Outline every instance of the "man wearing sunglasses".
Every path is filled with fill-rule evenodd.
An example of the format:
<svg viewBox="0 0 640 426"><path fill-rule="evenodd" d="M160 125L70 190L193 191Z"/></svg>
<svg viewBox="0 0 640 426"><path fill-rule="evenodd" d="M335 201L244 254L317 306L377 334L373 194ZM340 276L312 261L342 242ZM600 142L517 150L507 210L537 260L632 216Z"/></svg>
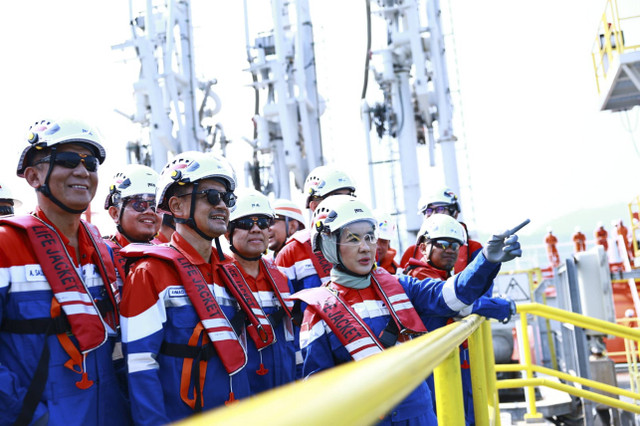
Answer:
<svg viewBox="0 0 640 426"><path fill-rule="evenodd" d="M461 211L460 205L456 193L445 187L439 188L427 196L422 198L419 202L418 214L424 215L424 220L434 214L445 214L457 219ZM466 242L459 248L458 259L453 269L456 273L461 271L472 261L482 248L482 243L469 238L467 228L464 223L459 221L465 229ZM416 245L412 245L406 249L401 258L400 265L403 268L407 267L410 257L418 260L421 256Z"/></svg>
<svg viewBox="0 0 640 426"><path fill-rule="evenodd" d="M417 246L422 256L420 260L411 258L403 273L419 279L432 278L442 280L446 280L453 275L460 249L464 245L466 238L466 232L463 226L455 219L447 214L435 213L426 218L418 234L417 241ZM511 300L500 298L495 298L484 295L477 299L467 312L461 312L461 317L472 313L502 321L507 323L515 311L515 304ZM473 393L471 382L468 351L465 341L460 348L461 372L465 410L465 416L468 425L475 424L473 410ZM446 317L426 317L421 317L426 328L431 331L444 326L454 319ZM433 376L429 376L427 383L432 391L433 403L435 408L435 397Z"/></svg>
<svg viewBox="0 0 640 426"><path fill-rule="evenodd" d="M160 227L160 220L156 212L155 196L158 173L149 167L137 164L129 164L114 176L109 187L109 193L106 198L104 206L116 225L117 232L113 235L104 238L112 249L117 262L119 275L124 281L124 259L119 253L121 248L126 246L131 242L149 243L153 240Z"/></svg>
<svg viewBox="0 0 640 426"><path fill-rule="evenodd" d="M132 263L126 279L121 307L124 351L127 359L129 391L134 422L148 424L166 424L205 410L220 406L251 395L244 342L247 335L264 337L267 343L272 335L266 335L266 325L256 313L257 302L250 289L225 286L221 278L222 264L231 263L231 258L223 253L219 239L227 232L230 210L235 209L235 173L226 159L207 153L191 151L179 154L166 164L158 180L156 199L158 211L172 213L177 227L168 244L155 245L131 243L120 251Z"/></svg>
<svg viewBox="0 0 640 426"><path fill-rule="evenodd" d="M36 190L37 205L33 214L0 219L0 411L3 423L64 425L77 424L126 424L130 422L128 405L121 391L112 358L119 328L118 304L120 297L111 253L95 227L81 220L81 215L89 206L95 194L98 181L97 166L105 160L105 152L98 133L92 126L77 119L39 120L31 125L26 140L27 145L18 162L17 174Z"/></svg>
<svg viewBox="0 0 640 426"><path fill-rule="evenodd" d="M239 194L236 208L231 214L227 238L234 256L234 265L224 265L226 285L229 289L237 279L244 281L255 295L261 310L268 320L266 326L271 328L275 337L270 345L263 344L260 340L248 339L248 362L247 367L252 393L259 393L289 383L296 379L296 343L291 312L293 301L285 301L292 293L291 283L270 259L265 259L263 255L267 250L269 239L269 229L272 224L275 213L267 197L256 191L246 191Z"/></svg>

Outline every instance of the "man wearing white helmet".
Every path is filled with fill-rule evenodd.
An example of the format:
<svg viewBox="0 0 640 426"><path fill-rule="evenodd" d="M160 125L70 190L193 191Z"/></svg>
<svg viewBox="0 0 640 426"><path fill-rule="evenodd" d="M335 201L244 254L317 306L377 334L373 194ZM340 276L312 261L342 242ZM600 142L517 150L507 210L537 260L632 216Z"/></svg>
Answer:
<svg viewBox="0 0 640 426"><path fill-rule="evenodd" d="M391 215L381 212L376 213L377 219L377 229L378 235L376 257L378 266L386 270L392 274L396 274L399 266L395 259L397 251L390 247L390 241L393 239L396 232L396 224Z"/></svg>
<svg viewBox="0 0 640 426"><path fill-rule="evenodd" d="M121 248L126 246L131 242L137 242L150 243L158 232L160 225L160 220L156 212L155 192L158 173L149 167L138 164L129 164L114 176L109 186L109 193L106 198L104 206L116 225L118 231L113 235L104 238L113 251L120 276L124 281L124 259L119 253Z"/></svg>
<svg viewBox="0 0 640 426"><path fill-rule="evenodd" d="M293 301L285 301L292 293L291 283L270 259L265 259L263 255L266 251L269 239L269 228L274 218L275 213L267 197L256 191L247 191L239 194L235 210L231 213L228 231L226 235L235 259L235 263L223 265L223 279L228 288L248 286L255 296L260 306L253 307L261 319L265 339L259 338L258 333L250 332L247 349L248 353L248 362L247 367L252 393L259 393L292 382L296 377L296 363L295 358L296 346L291 311Z"/></svg>
<svg viewBox="0 0 640 426"><path fill-rule="evenodd" d="M417 245L423 257L419 261L412 258L403 273L421 280L428 278L447 280L453 275L453 268L457 261L459 250L465 244L466 234L464 227L455 219L447 214L435 213L425 219L418 234ZM515 304L510 300L499 298L494 298L483 295L477 299L469 309L460 311L459 315L464 316L473 313L490 318L494 318L507 323L515 311ZM468 350L466 340L460 348L461 372L466 421L467 425L475 424L473 406L473 390L471 384ZM452 321L452 317L420 316L429 332L441 327ZM428 381L435 408L435 397L433 376L429 376Z"/></svg>
<svg viewBox="0 0 640 426"><path fill-rule="evenodd" d="M444 187L436 190L427 196L424 196L419 200L418 213L423 215L425 219L434 214L446 214L457 219L461 211L460 204L457 195L448 188ZM461 222L465 230L466 242L460 249L458 259L453 269L456 273L461 271L466 267L482 248L482 244L472 239L468 238L468 232L465 224ZM420 256L416 245L412 245L406 249L401 258L400 265L404 268L407 266L410 258L418 259Z"/></svg>
<svg viewBox="0 0 640 426"><path fill-rule="evenodd" d="M120 388L112 358L119 328L118 303L120 299L111 253L95 227L81 219L81 215L89 206L96 192L98 181L97 167L105 160L105 152L96 129L84 122L72 119L36 121L30 128L26 140L27 145L18 161L17 174L36 190L37 204L35 211L29 215L0 218L0 388L0 411L3 424L42 424L57 425L84 424L101 425L130 423L129 409Z"/></svg>
<svg viewBox="0 0 640 426"><path fill-rule="evenodd" d="M0 183L0 216L13 215L14 213L14 208L21 207L22 203L19 199L15 198L12 194L12 192L7 185Z"/></svg>
<svg viewBox="0 0 640 426"><path fill-rule="evenodd" d="M158 210L170 212L175 219L176 229L169 244L156 245L131 243L120 251L132 263L126 278L121 306L123 343L128 367L129 393L134 421L143 424L165 424L251 395L246 367L247 355L244 347L245 323L239 312L254 320L256 316L251 308L257 304L250 289L242 288L240 297L233 289L225 287L220 277L222 263L231 261L221 250L219 239L226 232L230 213L236 202L234 191L236 187L235 173L227 160L210 154L190 151L178 155L168 162L158 179L156 201ZM215 239L217 251L211 246ZM254 327L261 325L251 321Z"/></svg>
<svg viewBox="0 0 640 426"><path fill-rule="evenodd" d="M325 286L302 290L291 297L307 304L300 335L300 344L304 360L303 373L305 377L353 360L360 360L426 331L419 315L453 316L472 305L476 298L485 292L500 269L500 264L522 254L515 232L524 224L493 237L482 252L463 272L445 281L427 279L422 281L406 276L394 276L375 266L376 236L376 218L369 207L353 197L335 196L322 203L315 211L311 238L314 249L320 250L332 266L330 282ZM380 424L437 424L428 387L424 381L382 420Z"/></svg>
<svg viewBox="0 0 640 426"><path fill-rule="evenodd" d="M272 225L269 229L269 249L273 255L274 260L280 251L284 246L290 236L291 236L299 230L305 229L305 220L303 216L302 211L295 203L290 200L280 198L274 201L273 206L276 215Z"/></svg>
<svg viewBox="0 0 640 426"><path fill-rule="evenodd" d="M312 251L309 231L305 229L294 234L281 250L276 258L276 264L284 271L291 281L296 291L306 288L316 287L329 280L330 265L326 261L321 253ZM312 212L326 199L336 195L353 195L355 191L355 186L353 181L346 173L331 166L319 166L310 172L304 183L304 192L306 196L306 207Z"/></svg>

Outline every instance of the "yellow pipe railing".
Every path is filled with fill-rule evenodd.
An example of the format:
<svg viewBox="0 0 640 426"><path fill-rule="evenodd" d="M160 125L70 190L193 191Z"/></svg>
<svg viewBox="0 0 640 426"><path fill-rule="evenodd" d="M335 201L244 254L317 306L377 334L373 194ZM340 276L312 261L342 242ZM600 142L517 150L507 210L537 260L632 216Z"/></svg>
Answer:
<svg viewBox="0 0 640 426"><path fill-rule="evenodd" d="M320 425L335 424L339 418L339 423L353 425L368 425L377 423L433 372L436 378L453 376L460 370L458 346L476 330L484 320L475 314L458 321L361 361L347 363L311 377L235 403L230 406L213 410L184 420L181 424L198 425L230 425L263 423L268 415L277 414L277 424L282 425L299 425L303 418L305 425ZM461 388L461 384L440 380L438 403L438 412L443 416L447 413L465 413L460 399L449 398L449 393ZM459 361L441 364L448 358L455 357ZM459 416L454 422L441 424L458 424ZM490 424L485 422L478 425Z"/></svg>
<svg viewBox="0 0 640 426"><path fill-rule="evenodd" d="M527 314L532 314L570 324L587 329L595 330L603 333L620 337L638 343L640 339L640 330L627 327L556 308L535 303L518 305L517 310L520 315L521 325L520 341L521 359L524 358L524 364L496 365L496 371L524 371L527 379L511 379L497 382L498 389L525 386L528 396L528 412L525 418L538 418L542 416L537 411L535 401L535 386L547 386L581 397L636 413L640 413L640 406L624 402L617 399L593 392L545 379L534 377L534 373L541 373L567 381L575 382L588 387L620 396L625 396L635 400L640 400L640 394L598 382L574 376L555 370L532 364L529 343Z"/></svg>

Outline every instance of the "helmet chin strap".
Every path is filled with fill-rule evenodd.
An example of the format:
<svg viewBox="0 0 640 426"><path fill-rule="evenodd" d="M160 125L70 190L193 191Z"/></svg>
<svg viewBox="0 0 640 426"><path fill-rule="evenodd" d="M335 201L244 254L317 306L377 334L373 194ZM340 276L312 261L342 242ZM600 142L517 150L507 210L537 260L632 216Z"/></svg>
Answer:
<svg viewBox="0 0 640 426"><path fill-rule="evenodd" d="M190 206L189 219L178 218L174 216L174 221L177 223L184 224L188 226L193 229L196 233L204 239L210 241L215 240L216 248L219 260L226 260L218 237L212 237L206 234L201 230L197 226L195 222L194 216L196 199L196 194L199 184L197 180L193 185L191 201Z"/></svg>
<svg viewBox="0 0 640 426"><path fill-rule="evenodd" d="M233 245L233 233L235 228L234 224L230 224L229 227L230 227L229 232L229 240L230 250L241 258L248 261L256 261L261 259L262 255L262 253L256 257L249 257L245 256L238 251Z"/></svg>
<svg viewBox="0 0 640 426"><path fill-rule="evenodd" d="M52 194L49 185L50 176L55 164L56 150L55 146L51 148L51 152L49 164L49 169L48 169L44 184L37 188L36 191L41 192L44 196L48 198L52 201L59 207L65 211L74 214L80 214L84 212L86 208L78 210L70 208L64 204Z"/></svg>

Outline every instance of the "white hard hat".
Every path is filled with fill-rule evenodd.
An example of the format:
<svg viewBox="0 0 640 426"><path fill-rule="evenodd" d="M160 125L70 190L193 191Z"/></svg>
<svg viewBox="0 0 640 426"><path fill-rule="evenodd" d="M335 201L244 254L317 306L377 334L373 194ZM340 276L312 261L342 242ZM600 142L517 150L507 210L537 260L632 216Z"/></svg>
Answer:
<svg viewBox="0 0 640 426"><path fill-rule="evenodd" d="M297 204L290 200L281 198L275 200L272 204L276 215L290 218L296 220L300 223L301 229L305 229L305 219L303 215L302 211Z"/></svg>
<svg viewBox="0 0 640 426"><path fill-rule="evenodd" d="M9 188L9 187L4 184L0 183L0 200L12 200L13 202L13 206L15 207L19 207L23 204L22 203L19 199L15 198L12 194L12 192Z"/></svg>
<svg viewBox="0 0 640 426"><path fill-rule="evenodd" d="M397 226L395 221L391 215L387 213L375 212L377 220L377 226L378 238L386 240L392 240L396 234Z"/></svg>
<svg viewBox="0 0 640 426"><path fill-rule="evenodd" d="M18 177L24 177L24 169L30 165L30 159L36 151L55 146L56 145L66 143L80 143L88 146L93 152L98 159L100 164L104 162L106 155L105 151L101 143L101 138L98 131L92 126L84 121L73 119L49 120L44 119L36 122L30 126L27 135L27 141L29 145L23 151L19 160L17 171Z"/></svg>
<svg viewBox="0 0 640 426"><path fill-rule="evenodd" d="M442 187L428 194L421 197L418 204L418 213L424 215L428 206L432 204L447 205L454 205L457 210L460 211L460 206L457 195L447 187Z"/></svg>
<svg viewBox="0 0 640 426"><path fill-rule="evenodd" d="M213 178L221 180L225 185L227 191L234 191L236 187L236 178L234 170L228 161L224 158L208 153L204 153L196 151L187 151L176 156L166 164L162 171L158 180L156 195L156 200L157 208L167 212L169 212L167 195L167 191L174 185L184 185L208 178Z"/></svg>
<svg viewBox="0 0 640 426"><path fill-rule="evenodd" d="M330 234L340 229L345 226L355 222L364 221L370 222L375 228L377 221L371 208L358 199L348 195L335 195L322 202L316 209L313 214L312 226L310 231L313 250L319 250L320 247L319 242L321 234Z"/></svg>
<svg viewBox="0 0 640 426"><path fill-rule="evenodd" d="M230 215L230 222L247 216L264 215L271 218L275 217L275 213L267 196L257 191L251 190L247 190L238 193L234 211Z"/></svg>
<svg viewBox="0 0 640 426"><path fill-rule="evenodd" d="M449 238L457 240L462 244L466 244L466 233L464 227L454 218L445 214L437 214L437 213L430 216L424 220L418 234L417 240L417 244L420 244L424 239L431 240L441 238Z"/></svg>
<svg viewBox="0 0 640 426"><path fill-rule="evenodd" d="M310 201L315 197L324 197L330 193L342 189L349 189L352 193L356 190L354 182L346 173L331 166L319 166L312 170L307 177L304 183L303 192L307 196L306 203L308 209Z"/></svg>
<svg viewBox="0 0 640 426"><path fill-rule="evenodd" d="M127 198L137 195L147 194L151 194L155 196L157 183L159 175L151 168L147 166L139 164L129 164L122 168L112 179L109 189L109 193L105 201L105 210L111 206L120 204L121 200Z"/></svg>

